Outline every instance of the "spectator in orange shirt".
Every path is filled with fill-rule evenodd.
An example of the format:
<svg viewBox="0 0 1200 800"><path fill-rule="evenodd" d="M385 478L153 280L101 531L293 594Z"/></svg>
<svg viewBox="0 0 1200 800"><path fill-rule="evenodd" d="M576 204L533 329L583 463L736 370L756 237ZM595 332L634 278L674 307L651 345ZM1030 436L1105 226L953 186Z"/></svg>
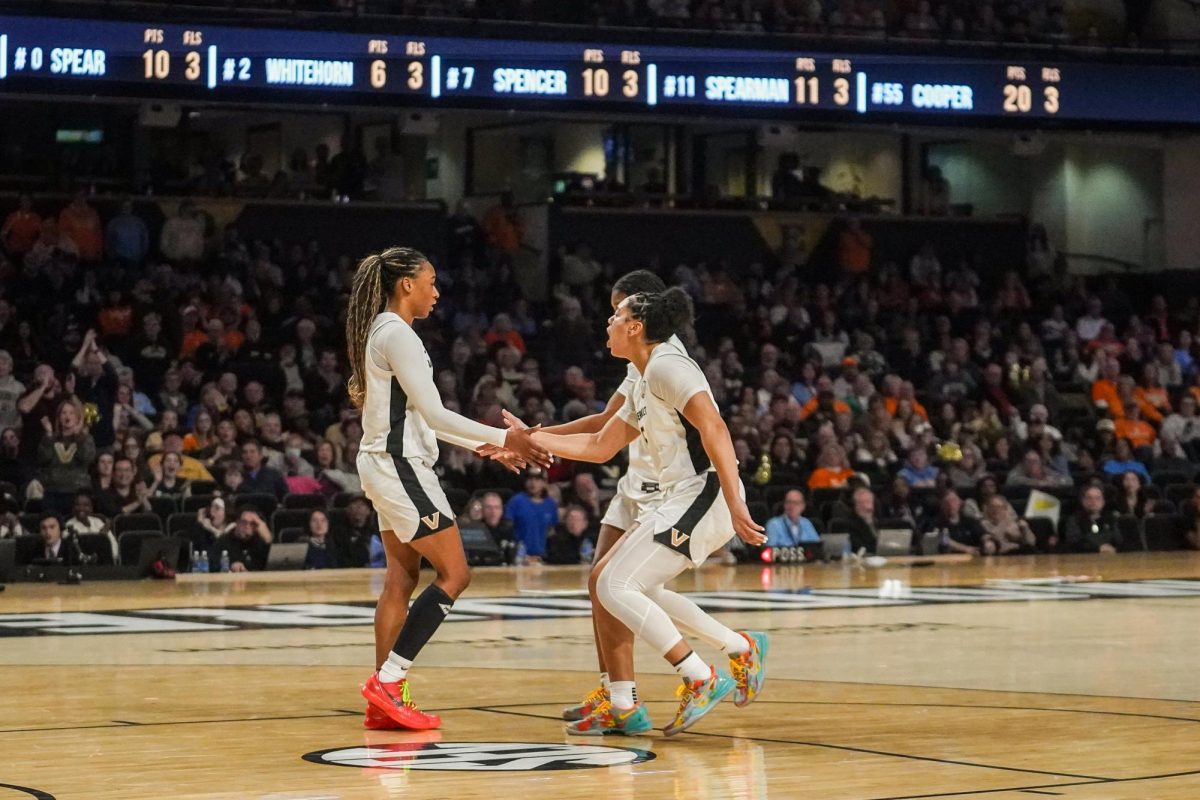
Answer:
<svg viewBox="0 0 1200 800"><path fill-rule="evenodd" d="M103 255L104 233L98 213L89 204L85 193L81 190L77 192L72 202L59 214L59 225L61 232L70 238L75 243L82 261L89 262L99 261Z"/></svg>
<svg viewBox="0 0 1200 800"><path fill-rule="evenodd" d="M1163 418L1161 413L1151 404L1142 400L1138 394L1138 388L1132 376L1122 375L1117 382L1118 397L1124 416L1128 416L1132 407L1138 407L1141 413L1141 418L1156 425L1161 424Z"/></svg>
<svg viewBox="0 0 1200 800"><path fill-rule="evenodd" d="M1138 404L1130 404L1126 411L1126 416L1115 423L1115 433L1118 440L1123 439L1128 441L1135 451L1144 447L1151 447L1157 439L1155 428L1141 418L1141 410Z"/></svg>
<svg viewBox="0 0 1200 800"><path fill-rule="evenodd" d="M199 346L207 341L207 333L199 325L200 314L195 305L188 305L181 313L182 343L180 353L180 359L186 359L191 357Z"/></svg>
<svg viewBox="0 0 1200 800"><path fill-rule="evenodd" d="M484 336L484 343L490 347L498 343L515 348L523 355L527 349L525 341L519 332L514 329L511 318L508 314L500 313L493 318L491 327Z"/></svg>
<svg viewBox="0 0 1200 800"><path fill-rule="evenodd" d="M840 413L850 413L851 409L845 402L837 399L834 393L832 380L827 376L823 375L816 381L816 392L801 408L799 417L802 422L806 422L811 418L832 420Z"/></svg>
<svg viewBox="0 0 1200 800"><path fill-rule="evenodd" d="M915 414L920 417L923 421L928 422L929 418L927 410L915 397L915 385L911 382L902 380L898 375L888 375L883 378L882 391L885 406L889 415L895 417L900 400L908 400Z"/></svg>
<svg viewBox="0 0 1200 800"><path fill-rule="evenodd" d="M817 467L810 475L807 482L809 487L813 489L822 488L843 488L854 473L850 466L845 452L841 445L834 443L829 443L821 451L818 457Z"/></svg>
<svg viewBox="0 0 1200 800"><path fill-rule="evenodd" d="M523 233L523 226L511 192L505 191L500 198L500 204L491 208L485 213L482 224L489 244L502 257L511 262L520 249Z"/></svg>
<svg viewBox="0 0 1200 800"><path fill-rule="evenodd" d="M1118 392L1117 381L1120 376L1120 364L1115 358L1108 358L1103 363L1101 377L1093 382L1091 392L1093 404L1099 409L1107 411L1113 419L1124 417L1124 407Z"/></svg>
<svg viewBox="0 0 1200 800"><path fill-rule="evenodd" d="M1168 392L1161 384L1159 371L1157 366L1152 363L1145 366L1143 372L1143 386L1135 388L1134 392L1137 403L1144 417L1151 420L1154 414L1158 415L1157 423L1161 424L1163 418L1173 412Z"/></svg>
<svg viewBox="0 0 1200 800"><path fill-rule="evenodd" d="M0 242L11 255L22 256L30 250L41 234L41 218L33 209L33 201L29 194L20 194L18 209L9 214L0 228Z"/></svg>
<svg viewBox="0 0 1200 800"><path fill-rule="evenodd" d="M871 262L873 245L873 237L863 229L860 218L850 216L839 236L838 247L839 265L842 271L850 275L859 275L865 273L869 270Z"/></svg>

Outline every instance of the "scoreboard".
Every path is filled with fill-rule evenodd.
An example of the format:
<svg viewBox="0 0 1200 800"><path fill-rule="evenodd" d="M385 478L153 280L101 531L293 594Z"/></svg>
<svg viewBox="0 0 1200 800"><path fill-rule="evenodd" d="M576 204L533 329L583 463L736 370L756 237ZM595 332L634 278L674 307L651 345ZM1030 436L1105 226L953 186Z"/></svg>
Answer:
<svg viewBox="0 0 1200 800"><path fill-rule="evenodd" d="M368 33L0 16L0 94L98 94L220 101L355 103L519 109L561 109L683 114L734 113L796 121L809 117L830 121L913 119L947 122L957 118L998 121L1007 118L1089 124L1200 125L1200 69L1179 66L1039 60L1030 58L976 59L946 56L745 49L421 36L385 31Z"/></svg>

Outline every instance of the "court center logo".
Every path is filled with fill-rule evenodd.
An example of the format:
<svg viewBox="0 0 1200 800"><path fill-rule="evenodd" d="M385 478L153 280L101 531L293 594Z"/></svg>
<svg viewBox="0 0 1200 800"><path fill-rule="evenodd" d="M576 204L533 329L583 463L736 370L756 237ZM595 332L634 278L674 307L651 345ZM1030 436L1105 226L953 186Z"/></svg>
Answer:
<svg viewBox="0 0 1200 800"><path fill-rule="evenodd" d="M531 743L463 742L409 743L398 742L378 745L349 747L312 752L304 755L303 759L312 763L373 769L522 772L598 768L646 762L656 758L653 752L638 749L588 745Z"/></svg>

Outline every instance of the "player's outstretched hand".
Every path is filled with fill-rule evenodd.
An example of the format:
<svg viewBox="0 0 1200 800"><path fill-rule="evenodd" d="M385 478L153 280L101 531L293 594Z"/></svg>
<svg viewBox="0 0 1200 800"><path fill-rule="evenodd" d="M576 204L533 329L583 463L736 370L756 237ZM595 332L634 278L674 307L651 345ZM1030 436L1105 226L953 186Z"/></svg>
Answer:
<svg viewBox="0 0 1200 800"><path fill-rule="evenodd" d="M474 452L481 457L492 459L511 472L518 475L527 465L527 461L509 450L490 444L483 444Z"/></svg>
<svg viewBox="0 0 1200 800"><path fill-rule="evenodd" d="M745 503L740 501L730 509L735 533L742 540L748 544L755 545L762 545L766 543L767 539L763 532L764 528L753 520Z"/></svg>
<svg viewBox="0 0 1200 800"><path fill-rule="evenodd" d="M551 466L552 460L550 453L533 440L533 433L540 429L540 425L533 428L509 428L505 441L505 449L524 459L528 462L547 468Z"/></svg>
<svg viewBox="0 0 1200 800"><path fill-rule="evenodd" d="M528 426L519 418L506 409L502 409L502 416L508 428L520 430L527 430Z"/></svg>

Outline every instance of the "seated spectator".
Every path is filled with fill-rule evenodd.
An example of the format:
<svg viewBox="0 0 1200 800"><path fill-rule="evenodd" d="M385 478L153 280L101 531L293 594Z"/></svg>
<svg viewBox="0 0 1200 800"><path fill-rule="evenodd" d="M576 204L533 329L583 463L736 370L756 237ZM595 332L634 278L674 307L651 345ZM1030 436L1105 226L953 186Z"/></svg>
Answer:
<svg viewBox="0 0 1200 800"><path fill-rule="evenodd" d="M869 554L875 553L877 537L874 493L867 486L859 486L854 489L851 497L852 513L847 517L840 517L840 526L849 532L851 548L854 552L864 551Z"/></svg>
<svg viewBox="0 0 1200 800"><path fill-rule="evenodd" d="M356 567L377 566L371 554L372 537L378 537L380 532L374 518L373 510L369 502L363 497L356 497L346 506L346 524L332 527L331 533L336 554L337 563L343 567Z"/></svg>
<svg viewBox="0 0 1200 800"><path fill-rule="evenodd" d="M210 481L214 479L207 467L197 458L183 454L183 438L178 431L168 430L162 436L162 452L150 456L146 461L147 470L151 473L150 481L153 482L153 470L159 466L166 453L176 453L179 457L180 463L178 475L181 480L190 481Z"/></svg>
<svg viewBox="0 0 1200 800"><path fill-rule="evenodd" d="M256 510L247 507L239 510L236 522L231 531L217 539L212 549L217 558L210 558L210 563L220 563L222 554L228 554L231 573L265 570L272 538L271 530Z"/></svg>
<svg viewBox="0 0 1200 800"><path fill-rule="evenodd" d="M310 513L306 526L306 533L308 544L303 569L331 569L340 566L337 559L337 549L329 539L330 523L327 515L323 510L315 509Z"/></svg>
<svg viewBox="0 0 1200 800"><path fill-rule="evenodd" d="M110 519L122 514L139 513L148 513L152 510L149 501L150 493L145 483L137 479L133 462L124 455L114 460L112 484L109 489L98 492L95 499L97 510Z"/></svg>
<svg viewBox="0 0 1200 800"><path fill-rule="evenodd" d="M1154 431L1154 427L1141 418L1142 410L1140 405L1129 404L1126 408L1126 414L1121 419L1116 421L1116 437L1123 441L1127 441L1134 451L1150 450L1158 436Z"/></svg>
<svg viewBox="0 0 1200 800"><path fill-rule="evenodd" d="M963 514L963 501L955 490L949 489L942 496L937 517L933 520L928 529L939 534L939 544L942 552L963 553L978 556L983 552L984 529L979 520Z"/></svg>
<svg viewBox="0 0 1200 800"><path fill-rule="evenodd" d="M314 453L315 464L314 469L314 476L323 483L328 485L336 492L360 493L362 489L361 482L358 476L355 461L340 462L337 449L333 443L328 440L323 440L317 444Z"/></svg>
<svg viewBox="0 0 1200 800"><path fill-rule="evenodd" d="M842 488L854 474L850 467L843 448L834 442L823 446L817 460L817 467L810 475L807 482L810 489L825 488Z"/></svg>
<svg viewBox="0 0 1200 800"><path fill-rule="evenodd" d="M1193 490L1191 498L1183 504L1182 513L1182 521L1185 538L1189 546L1193 549L1200 550L1200 486Z"/></svg>
<svg viewBox="0 0 1200 800"><path fill-rule="evenodd" d="M1191 459L1195 461L1200 461L1200 418L1197 414L1197 398L1190 394L1185 394L1180 398L1178 411L1167 416L1164 420L1160 430L1160 435L1163 439L1171 438L1177 441Z"/></svg>
<svg viewBox="0 0 1200 800"><path fill-rule="evenodd" d="M515 552L515 537L513 521L505 517L504 505L500 495L494 492L486 492L481 499L482 523L497 544L507 553Z"/></svg>
<svg viewBox="0 0 1200 800"><path fill-rule="evenodd" d="M768 520L766 525L767 547L798 547L804 544L820 542L820 537L811 521L804 516L806 501L803 493L796 488L785 493L783 504L783 513Z"/></svg>
<svg viewBox="0 0 1200 800"><path fill-rule="evenodd" d="M866 436L863 446L859 447L855 455L855 465L859 470L871 469L884 472L890 472L900 460L892 449L886 432L873 428Z"/></svg>
<svg viewBox="0 0 1200 800"><path fill-rule="evenodd" d="M250 439L242 444L241 449L243 472L243 481L239 491L243 493L263 493L273 495L280 500L288 491L286 482L282 473L266 465L263 450L258 440Z"/></svg>
<svg viewBox="0 0 1200 800"><path fill-rule="evenodd" d="M565 494L564 503L582 508L588 516L588 526L598 525L600 520L603 516L604 508L600 498L600 491L593 475L587 472L580 472L573 477L570 488Z"/></svg>
<svg viewBox="0 0 1200 800"><path fill-rule="evenodd" d="M912 486L904 476L898 474L891 481L887 495L881 503L877 502L876 509L877 516L881 519L903 519L912 524L914 530L920 530L926 514L926 510L923 505L913 500L912 495Z"/></svg>
<svg viewBox="0 0 1200 800"><path fill-rule="evenodd" d="M1117 495L1112 505L1113 512L1122 516L1131 516L1142 518L1148 515L1155 502L1155 498L1147 496L1141 477L1137 472L1127 471L1121 474L1119 483L1117 487Z"/></svg>
<svg viewBox="0 0 1200 800"><path fill-rule="evenodd" d="M75 194L70 204L60 212L58 220L61 232L73 241L82 261L89 262L98 262L103 254L104 234L98 213L88 202L86 193L80 189Z"/></svg>
<svg viewBox="0 0 1200 800"><path fill-rule="evenodd" d="M72 536L64 534L59 518L51 513L45 513L39 520L39 532L42 542L37 555L33 559L31 563L39 565L70 566L78 566L82 561L82 556L76 539Z"/></svg>
<svg viewBox="0 0 1200 800"><path fill-rule="evenodd" d="M937 486L939 471L937 467L929 463L928 453L924 446L915 446L909 450L908 457L904 465L899 471L898 476L904 479L911 488L933 488Z"/></svg>
<svg viewBox="0 0 1200 800"><path fill-rule="evenodd" d="M31 250L41 234L42 226L41 216L34 210L32 197L25 192L19 196L18 208L9 214L0 228L0 244L12 256L21 257Z"/></svg>
<svg viewBox="0 0 1200 800"><path fill-rule="evenodd" d="M962 456L957 462L953 462L945 471L951 486L958 490L965 490L974 489L982 478L987 475L986 464L978 447L974 445L967 445L962 448Z"/></svg>
<svg viewBox="0 0 1200 800"><path fill-rule="evenodd" d="M773 437L770 451L771 459L771 477L770 484L776 486L794 486L800 484L804 466L798 455L794 437L788 432L780 432Z"/></svg>
<svg viewBox="0 0 1200 800"><path fill-rule="evenodd" d="M1106 510L1104 494L1100 486L1092 485L1084 489L1080 498L1080 509L1067 520L1064 527L1064 536L1067 548L1074 552L1115 553L1122 544L1123 539L1116 515Z"/></svg>
<svg viewBox="0 0 1200 800"><path fill-rule="evenodd" d="M598 534L586 511L579 506L572 506L567 508L562 522L555 525L546 542L545 561L549 564L580 564L582 559L581 550L584 541L590 541L593 547Z"/></svg>
<svg viewBox="0 0 1200 800"><path fill-rule="evenodd" d="M1008 473L1005 482L1006 487L1015 487L1046 490L1073 486L1073 481L1069 475L1064 475L1047 470L1040 454L1033 449L1024 454L1019 465Z"/></svg>
<svg viewBox="0 0 1200 800"><path fill-rule="evenodd" d="M554 499L548 496L545 472L538 468L532 468L526 473L525 490L516 494L508 501L504 516L512 521L517 545L524 544L527 557L539 561L545 553L546 538L551 528L558 520L558 506Z"/></svg>
<svg viewBox="0 0 1200 800"><path fill-rule="evenodd" d="M984 533L983 544L983 553L987 555L1031 554L1036 552L1036 537L1027 522L1011 513L1011 508L1003 496L994 494L984 505L984 515L980 522Z"/></svg>
<svg viewBox="0 0 1200 800"><path fill-rule="evenodd" d="M1143 479L1146 484L1151 484L1151 477L1144 464L1134 458L1133 450L1128 439L1116 439L1113 455L1100 466L1105 475L1116 476L1128 472L1133 472Z"/></svg>
<svg viewBox="0 0 1200 800"><path fill-rule="evenodd" d="M64 533L71 536L102 533L108 538L112 553L112 563L118 563L119 559L118 543L111 530L111 526L108 520L94 513L93 499L90 491L83 490L76 493L71 517L67 519L63 526Z"/></svg>
<svg viewBox="0 0 1200 800"><path fill-rule="evenodd" d="M158 465L151 468L155 478L154 482L149 488L150 495L154 497L185 497L191 495L190 482L180 479L180 472L182 465L182 456L175 452L165 452Z"/></svg>
<svg viewBox="0 0 1200 800"><path fill-rule="evenodd" d="M1157 443L1157 452L1152 463L1154 472L1178 472L1188 476L1192 476L1196 467L1194 460L1190 458L1175 439L1169 436L1161 436Z"/></svg>
<svg viewBox="0 0 1200 800"><path fill-rule="evenodd" d="M231 533L236 523L228 519L225 500L220 497L213 497L208 506L198 509L196 516L196 523L200 530L208 534L209 541L214 541Z"/></svg>
<svg viewBox="0 0 1200 800"><path fill-rule="evenodd" d="M211 452L216 443L216 433L212 414L206 408L201 408L197 413L193 422L192 431L183 437L182 446L183 452L198 458L202 458L205 452Z"/></svg>

